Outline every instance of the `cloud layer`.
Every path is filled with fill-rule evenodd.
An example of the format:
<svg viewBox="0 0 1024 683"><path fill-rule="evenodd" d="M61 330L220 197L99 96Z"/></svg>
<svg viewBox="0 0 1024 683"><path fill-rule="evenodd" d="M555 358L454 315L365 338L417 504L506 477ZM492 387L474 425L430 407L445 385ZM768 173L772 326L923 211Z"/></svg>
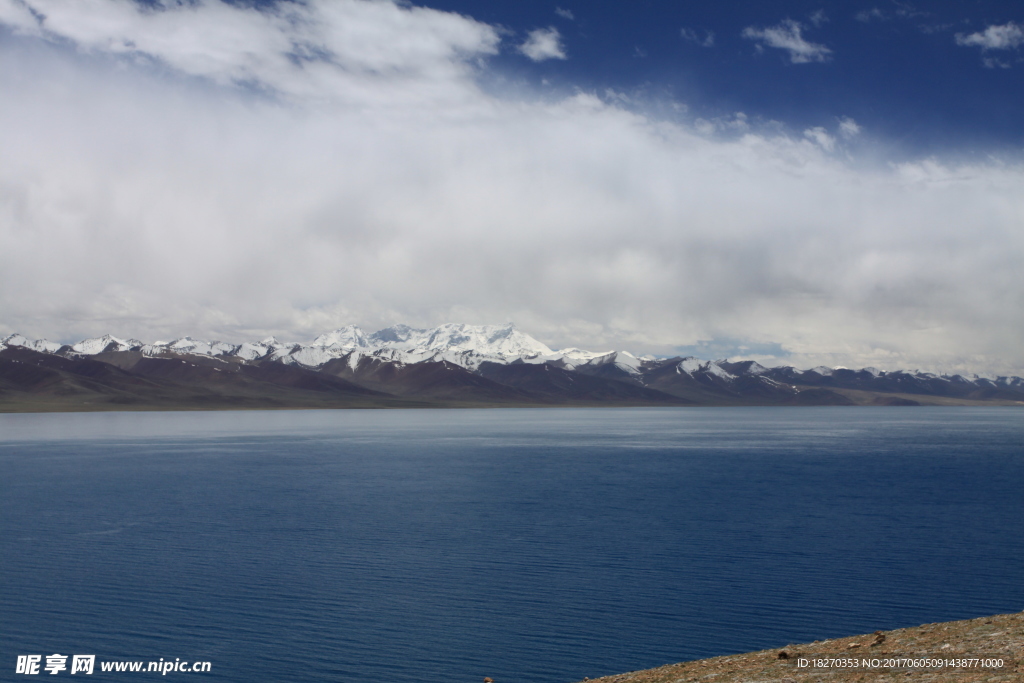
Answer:
<svg viewBox="0 0 1024 683"><path fill-rule="evenodd" d="M991 55L991 51L1004 51L1015 50L1024 44L1024 27L1013 22L1009 22L1003 25L990 25L983 31L970 34L956 33L955 40L958 45L981 48L983 55L982 61L985 66L991 68L999 67L1004 68L1011 68L1011 63Z"/></svg>
<svg viewBox="0 0 1024 683"><path fill-rule="evenodd" d="M532 30L525 41L518 47L520 52L536 62L552 59L566 59L567 55L562 44L560 32L554 27L550 27Z"/></svg>
<svg viewBox="0 0 1024 683"><path fill-rule="evenodd" d="M955 34L957 44L965 46L977 46L984 50L995 50L1012 49L1024 44L1024 28L1012 22L1002 25L991 25L982 32L977 32L970 34Z"/></svg>
<svg viewBox="0 0 1024 683"><path fill-rule="evenodd" d="M708 30L699 30L688 27L682 27L681 32L682 38L687 41L703 47L709 48L714 46L715 36L713 32Z"/></svg>
<svg viewBox="0 0 1024 683"><path fill-rule="evenodd" d="M424 96L457 95L470 59L496 53L499 39L496 29L459 15L416 7L403 7L388 0L338 0L333 2L285 3L260 9L210 0L182 3L170 0L147 12L132 0L83 0L72 3L55 0L0 0L0 20L20 34L68 42L85 53L120 55L142 63L153 61L183 74L205 77L218 84L245 84L295 98L345 100L364 105L368 89L379 100L385 92L398 101L413 102Z"/></svg>
<svg viewBox="0 0 1024 683"><path fill-rule="evenodd" d="M748 27L743 30L742 37L757 41L759 47L764 46L788 51L791 63L825 62L830 58L831 50L824 45L807 41L802 35L803 25L790 19L786 19L775 26L764 28Z"/></svg>
<svg viewBox="0 0 1024 683"><path fill-rule="evenodd" d="M107 332L152 340L187 334L239 341L272 333L301 340L350 322L374 329L391 324L492 323L510 320L551 346L615 347L659 354L724 339L808 367L822 363L1022 373L1024 214L1024 167L1014 160L966 164L937 158L898 164L857 162L849 144L868 135L846 118L798 133L663 120L583 92L550 98L497 95L479 84L490 76L485 57L503 48L497 30L466 17L376 0L313 3L265 12L210 1L143 12L129 2L32 2L0 2L0 93L0 330L67 341Z"/></svg>

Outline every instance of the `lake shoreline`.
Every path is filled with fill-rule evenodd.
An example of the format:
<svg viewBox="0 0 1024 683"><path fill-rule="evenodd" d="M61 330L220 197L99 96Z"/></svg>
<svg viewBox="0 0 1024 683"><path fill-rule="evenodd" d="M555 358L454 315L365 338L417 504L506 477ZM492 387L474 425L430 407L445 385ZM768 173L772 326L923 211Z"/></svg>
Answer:
<svg viewBox="0 0 1024 683"><path fill-rule="evenodd" d="M1024 407L1024 402L1010 401L981 401L965 399L943 399L909 405L898 403L856 403L847 405L743 404L726 404L676 405L637 403L573 402L556 404L546 403L511 403L433 402L406 400L396 397L392 403L359 403L308 405L266 405L262 406L225 404L211 405L194 404L182 405L143 404L133 405L105 403L78 403L22 402L0 403L0 414L35 414L121 412L193 412L342 410L429 410L433 409L454 410L479 409L559 409L600 408L634 409L657 408L675 409L714 408L851 408L931 408L954 407L962 408L983 407ZM933 399L938 397L917 397Z"/></svg>
<svg viewBox="0 0 1024 683"><path fill-rule="evenodd" d="M748 653L697 660L588 680L592 683L680 683L692 681L715 683L846 683L896 680L897 675L904 680L967 683L1007 683L1024 679L1024 611L952 622L925 624L919 626L794 645ZM885 667L885 663L902 663L942 660L943 666L920 667L908 666ZM983 660L1002 660L1002 666L981 667ZM969 666L944 666L952 660L966 660ZM815 666L816 662L831 666Z"/></svg>

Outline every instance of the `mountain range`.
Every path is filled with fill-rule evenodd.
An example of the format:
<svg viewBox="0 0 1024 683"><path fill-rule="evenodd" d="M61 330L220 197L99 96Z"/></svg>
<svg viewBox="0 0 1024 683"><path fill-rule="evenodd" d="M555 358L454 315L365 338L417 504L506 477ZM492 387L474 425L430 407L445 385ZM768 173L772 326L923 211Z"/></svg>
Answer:
<svg viewBox="0 0 1024 683"><path fill-rule="evenodd" d="M988 378L901 371L885 372L874 369L765 367L752 360L703 360L692 357L655 358L622 351L592 352L574 348L554 350L509 324L496 326L449 324L427 330L398 325L369 334L352 325L321 335L308 344L285 343L273 338L239 344L185 338L149 343L107 335L67 345L13 335L0 340L0 411L167 409L512 406L885 405L1024 405L1024 381L1019 377Z"/></svg>

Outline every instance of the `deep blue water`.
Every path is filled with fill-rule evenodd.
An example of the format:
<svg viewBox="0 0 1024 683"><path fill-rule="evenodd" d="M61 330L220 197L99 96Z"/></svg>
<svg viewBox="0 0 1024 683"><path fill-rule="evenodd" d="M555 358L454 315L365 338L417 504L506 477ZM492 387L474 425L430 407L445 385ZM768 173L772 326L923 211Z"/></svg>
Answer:
<svg viewBox="0 0 1024 683"><path fill-rule="evenodd" d="M858 633L1024 609L1024 411L1011 408L680 409L325 411L0 415L0 680L13 680L17 654L97 654L97 660L209 660L211 674L168 674L168 678L219 681L322 681L416 683L475 681L562 683L672 662ZM97 674L91 680L151 680L155 674Z"/></svg>

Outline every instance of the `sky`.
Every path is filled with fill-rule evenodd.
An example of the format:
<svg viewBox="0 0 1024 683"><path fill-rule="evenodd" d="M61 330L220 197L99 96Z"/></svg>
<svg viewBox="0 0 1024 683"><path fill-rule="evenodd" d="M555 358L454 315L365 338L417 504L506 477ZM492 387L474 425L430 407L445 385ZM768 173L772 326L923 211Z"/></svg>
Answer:
<svg viewBox="0 0 1024 683"><path fill-rule="evenodd" d="M183 336L239 342L273 335L298 342L351 323L370 331L391 325L496 324L510 322L552 347L756 359L771 365L865 367L1024 376L1024 4L1007 2L755 2L467 0L313 0L294 2L0 0L0 333L69 342L109 333L150 342Z"/></svg>

